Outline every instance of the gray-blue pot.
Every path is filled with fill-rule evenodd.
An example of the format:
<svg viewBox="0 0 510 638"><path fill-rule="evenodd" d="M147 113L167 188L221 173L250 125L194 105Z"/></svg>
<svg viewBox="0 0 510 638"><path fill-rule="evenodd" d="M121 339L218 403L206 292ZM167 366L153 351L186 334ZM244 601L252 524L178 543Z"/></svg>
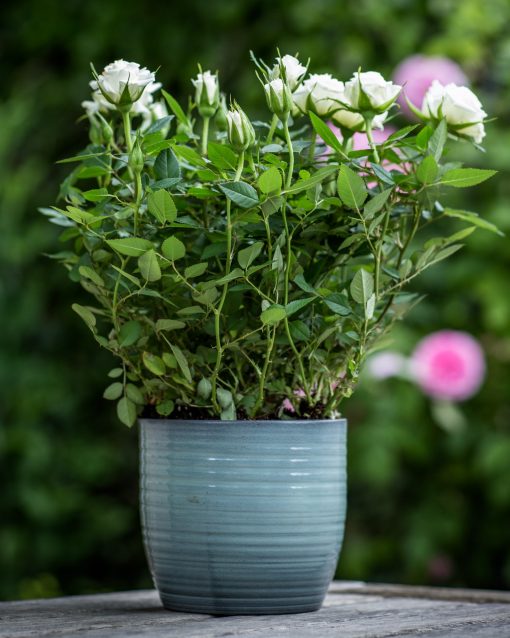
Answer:
<svg viewBox="0 0 510 638"><path fill-rule="evenodd" d="M171 610L222 615L295 613L313 611L320 608L334 573L343 536L346 505L346 420L293 421L191 421L142 419L140 423L141 439L141 511L144 542L152 575L164 606Z"/></svg>

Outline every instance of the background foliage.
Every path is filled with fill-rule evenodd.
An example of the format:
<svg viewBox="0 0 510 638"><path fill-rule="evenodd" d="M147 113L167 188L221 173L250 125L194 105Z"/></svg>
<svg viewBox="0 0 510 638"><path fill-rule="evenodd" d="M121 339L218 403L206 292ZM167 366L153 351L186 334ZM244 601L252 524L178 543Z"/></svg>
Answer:
<svg viewBox="0 0 510 638"><path fill-rule="evenodd" d="M0 598L30 597L148 586L149 582L138 530L136 429L129 431L117 423L112 406L101 398L105 374L113 362L95 347L85 326L69 308L78 291L64 271L41 254L54 251L57 231L35 212L36 207L53 201L65 169L53 163L85 145L85 127L77 123L92 60L98 68L117 57L136 60L152 69L161 66L158 76L174 94L185 98L198 61L221 70L223 85L243 99L243 106L254 114L265 107L248 56L249 48L269 60L276 48L314 58L314 69L348 77L360 65L388 74L403 57L416 52L448 55L463 65L488 112L499 119L489 127L486 157L462 155L465 162L502 171L475 195L466 190L451 204L476 210L509 233L508 131L510 87L510 6L507 0L359 0L355 4L333 0L260 0L160 3L143 12L134 0L71 2L21 0L2 3L0 26L0 165L0 470ZM448 432L436 425L429 401L402 380L376 385L366 381L344 410L350 421L350 510L344 548L337 576L345 578L509 588L510 584L510 551L507 532L510 515L510 370L509 240L477 231L464 250L447 263L429 270L415 285L415 290L430 294L396 333L393 347L409 352L420 336L440 327L468 330L481 339L488 357L488 379L481 393L462 407L468 423L464 429Z"/></svg>

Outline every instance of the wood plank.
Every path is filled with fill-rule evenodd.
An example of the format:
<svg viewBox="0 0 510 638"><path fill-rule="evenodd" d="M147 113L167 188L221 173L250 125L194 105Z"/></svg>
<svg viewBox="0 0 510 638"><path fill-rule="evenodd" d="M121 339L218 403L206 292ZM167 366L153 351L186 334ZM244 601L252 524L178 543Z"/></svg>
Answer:
<svg viewBox="0 0 510 638"><path fill-rule="evenodd" d="M510 600L506 592L482 592L482 598L473 603L461 597L470 595L459 590L448 590L450 599L440 599L435 590L414 592L414 588L353 583L334 583L323 607L319 612L285 616L231 617L213 617L205 615L170 612L163 610L155 591L144 591L61 598L43 600L0 603L0 638L129 638L133 637L162 638L212 638L246 636L253 638L283 637L302 638L367 638L429 636L435 638L463 638L467 637L510 638ZM502 601L486 602L487 594L502 595Z"/></svg>

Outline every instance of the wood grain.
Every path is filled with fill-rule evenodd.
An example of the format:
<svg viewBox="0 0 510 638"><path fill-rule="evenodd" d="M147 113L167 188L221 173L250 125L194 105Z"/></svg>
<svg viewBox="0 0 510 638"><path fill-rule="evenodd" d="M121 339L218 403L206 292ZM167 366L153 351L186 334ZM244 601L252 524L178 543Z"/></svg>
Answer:
<svg viewBox="0 0 510 638"><path fill-rule="evenodd" d="M334 582L323 608L318 612L293 615L270 616L214 617L206 615L177 613L163 610L156 592L142 591L38 600L0 603L0 638L129 638L133 637L162 638L216 638L244 636L251 638L287 637L298 638L364 638L401 637L464 638L468 637L510 638L510 593L469 590L418 588L390 585L375 585L358 583Z"/></svg>

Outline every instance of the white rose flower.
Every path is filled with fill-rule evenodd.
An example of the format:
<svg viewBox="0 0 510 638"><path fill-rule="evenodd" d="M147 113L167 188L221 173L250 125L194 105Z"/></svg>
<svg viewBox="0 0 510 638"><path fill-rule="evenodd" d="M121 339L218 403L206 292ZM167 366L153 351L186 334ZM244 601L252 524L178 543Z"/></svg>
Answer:
<svg viewBox="0 0 510 638"><path fill-rule="evenodd" d="M293 104L292 99L292 95L287 85L279 77L265 84L264 89L268 106L271 111L281 118L287 116L292 109Z"/></svg>
<svg viewBox="0 0 510 638"><path fill-rule="evenodd" d="M341 108L340 102L345 102L344 83L334 78L329 74L313 74L301 84L293 95L294 104L300 112L307 113L310 109L320 116L325 116Z"/></svg>
<svg viewBox="0 0 510 638"><path fill-rule="evenodd" d="M106 66L102 73L95 80L90 83L91 87L94 91L99 90L107 101L116 106L126 107L139 100L147 86L154 83L155 77L154 73L145 68L140 68L139 64L122 60L118 60Z"/></svg>
<svg viewBox="0 0 510 638"><path fill-rule="evenodd" d="M197 78L192 80L195 90L195 101L202 117L212 117L216 111L219 105L220 97L219 84L217 74L213 74L209 71L198 73Z"/></svg>
<svg viewBox="0 0 510 638"><path fill-rule="evenodd" d="M161 101L151 102L144 111L140 113L143 119L140 128L141 132L147 130L154 122L167 116L168 115L168 111L165 103ZM170 125L168 123L163 130L167 133Z"/></svg>
<svg viewBox="0 0 510 638"><path fill-rule="evenodd" d="M81 103L81 105L84 109L88 117L92 117L94 115L98 113L106 113L114 108L114 106L104 98L103 94L99 90L95 90L92 94L92 100L86 100Z"/></svg>
<svg viewBox="0 0 510 638"><path fill-rule="evenodd" d="M334 122L336 124L341 127L356 131L364 131L366 127L365 121L361 114L343 109L332 114L331 118ZM388 113L387 111L375 116L372 121L372 128L376 128L383 130L385 121L387 117Z"/></svg>
<svg viewBox="0 0 510 638"><path fill-rule="evenodd" d="M269 74L269 79L272 80L277 79L281 77L281 66L284 67L287 84L291 91L292 91L296 88L307 69L304 65L302 65L296 57L289 55L285 55L281 58L277 58L275 65Z"/></svg>
<svg viewBox="0 0 510 638"><path fill-rule="evenodd" d="M444 86L435 79L425 95L422 107L422 111L425 116L437 119L442 116L455 132L471 138L477 143L481 143L486 134L483 121L487 116L478 98L469 88L451 83Z"/></svg>
<svg viewBox="0 0 510 638"><path fill-rule="evenodd" d="M357 110L362 111L372 110L380 113L386 111L395 101L401 91L402 87L385 80L382 75L376 72L355 73L352 78L345 84L345 93L349 103Z"/></svg>

